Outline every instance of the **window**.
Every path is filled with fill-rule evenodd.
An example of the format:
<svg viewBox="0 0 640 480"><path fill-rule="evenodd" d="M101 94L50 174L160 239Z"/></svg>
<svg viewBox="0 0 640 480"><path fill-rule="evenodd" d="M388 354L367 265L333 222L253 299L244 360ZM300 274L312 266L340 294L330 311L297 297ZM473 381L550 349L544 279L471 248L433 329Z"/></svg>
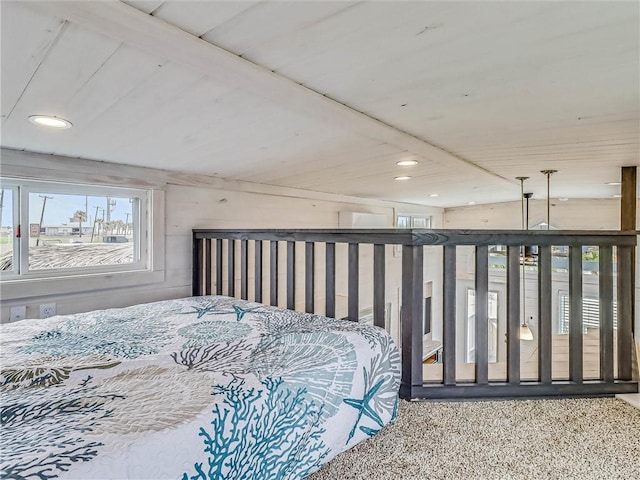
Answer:
<svg viewBox="0 0 640 480"><path fill-rule="evenodd" d="M414 215L402 214L398 214L396 217L396 228L403 229L409 229L413 228L420 229L427 229L431 228L431 216ZM402 249L402 245L394 245L394 256L400 256Z"/></svg>
<svg viewBox="0 0 640 480"><path fill-rule="evenodd" d="M396 228L404 229L415 228L426 229L431 228L431 216L409 215L398 214L396 220Z"/></svg>
<svg viewBox="0 0 640 480"><path fill-rule="evenodd" d="M598 298L593 298L583 297L582 301L583 315L583 334L587 334L587 328L599 328L600 323L599 318L599 312L600 306ZM559 308L560 312L558 326L558 334L569 334L570 308L569 293L561 291L559 294ZM614 298L613 303L613 328L617 330L617 302Z"/></svg>
<svg viewBox="0 0 640 480"><path fill-rule="evenodd" d="M1 179L0 254L0 276L1 280L38 277L75 275L79 274L141 270L149 269L150 242L149 227L151 192L147 190L65 184L59 183Z"/></svg>

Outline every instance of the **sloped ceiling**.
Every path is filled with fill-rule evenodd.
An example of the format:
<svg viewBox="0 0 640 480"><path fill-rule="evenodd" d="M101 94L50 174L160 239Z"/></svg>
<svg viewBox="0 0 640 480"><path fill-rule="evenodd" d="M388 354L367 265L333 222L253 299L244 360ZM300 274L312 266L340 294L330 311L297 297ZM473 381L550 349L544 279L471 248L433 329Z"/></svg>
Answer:
<svg viewBox="0 0 640 480"><path fill-rule="evenodd" d="M619 180L620 166L638 164L640 145L640 4L633 2L198 2L178 1L2 2L2 77L1 102L3 147L72 156L335 193L442 206L505 201L519 199L517 176L529 176L527 188L543 199L546 180L539 170L558 169L552 180L552 197L606 198L618 193L619 187L605 184ZM52 132L27 122L32 114L51 114L71 120L74 127ZM416 159L418 166L400 168L397 160ZM410 175L411 181L393 181L399 175Z"/></svg>

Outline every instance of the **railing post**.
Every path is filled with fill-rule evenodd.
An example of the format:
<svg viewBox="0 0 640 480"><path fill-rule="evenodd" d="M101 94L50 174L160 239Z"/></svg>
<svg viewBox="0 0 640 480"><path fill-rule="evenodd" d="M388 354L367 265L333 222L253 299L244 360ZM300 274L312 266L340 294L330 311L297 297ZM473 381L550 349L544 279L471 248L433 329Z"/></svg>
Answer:
<svg viewBox="0 0 640 480"><path fill-rule="evenodd" d="M260 303L262 302L262 241L257 239L254 243L255 249L254 253L255 255L254 265L255 269L255 277L254 300L255 302Z"/></svg>
<svg viewBox="0 0 640 480"><path fill-rule="evenodd" d="M423 334L422 330L423 312L423 246L403 245L402 250L402 297L401 320L402 350L401 360L402 364L402 376L401 395L405 398L411 398L412 386L422 386L423 382L422 362L423 350Z"/></svg>
<svg viewBox="0 0 640 480"><path fill-rule="evenodd" d="M374 245L374 276L373 280L374 284L373 305L373 311L374 325L385 329L385 262L385 245L376 244L378 245Z"/></svg>
<svg viewBox="0 0 640 480"><path fill-rule="evenodd" d="M544 384L550 384L552 381L552 257L551 246L540 246L538 258L538 357L538 374L540 382ZM521 280L526 283L526 276Z"/></svg>
<svg viewBox="0 0 640 480"><path fill-rule="evenodd" d="M569 294L570 310L569 333L569 376L571 381L578 383L583 383L583 297L582 274L582 246L571 246L569 250Z"/></svg>
<svg viewBox="0 0 640 480"><path fill-rule="evenodd" d="M248 299L248 240L241 240L241 247L240 251L241 261L241 270L240 274L241 286L241 299L246 300Z"/></svg>
<svg viewBox="0 0 640 480"><path fill-rule="evenodd" d="M600 342L600 378L605 382L612 383L614 380L614 366L613 368L614 348L613 301L613 281L612 258L612 246L600 246L599 249L599 320Z"/></svg>
<svg viewBox="0 0 640 480"><path fill-rule="evenodd" d="M325 246L326 250L325 267L325 273L326 277L325 282L325 316L335 318L335 270L336 266L335 261L335 243L331 242L326 242Z"/></svg>
<svg viewBox="0 0 640 480"><path fill-rule="evenodd" d="M507 366L507 380L510 384L517 385L520 383L520 318L521 313L520 306L520 291L521 287L520 270L520 246L509 246L507 257Z"/></svg>
<svg viewBox="0 0 640 480"><path fill-rule="evenodd" d="M310 313L314 313L315 309L315 284L314 280L315 270L315 257L314 253L315 249L315 243L311 242L306 242L305 245L305 312Z"/></svg>
<svg viewBox="0 0 640 480"><path fill-rule="evenodd" d="M274 306L278 306L278 241L270 241L270 286L269 284L270 292L270 305Z"/></svg>
<svg viewBox="0 0 640 480"><path fill-rule="evenodd" d="M211 239L205 239L205 250L206 254L205 256L206 260L205 271L205 295L211 295L212 279L212 244Z"/></svg>
<svg viewBox="0 0 640 480"><path fill-rule="evenodd" d="M488 384L488 248L485 244L484 246L476 246L475 291L475 379L477 384Z"/></svg>
<svg viewBox="0 0 640 480"><path fill-rule="evenodd" d="M617 286L618 294L617 298L618 304L617 334L618 346L618 380L632 380L632 374L633 353L632 334L633 322L632 313L633 283L632 250L632 246L617 246Z"/></svg>
<svg viewBox="0 0 640 480"><path fill-rule="evenodd" d="M295 242L289 241L287 243L287 261L286 265L287 273L286 277L287 295L287 309L291 310L295 310L295 263L296 259L295 248Z"/></svg>
<svg viewBox="0 0 640 480"><path fill-rule="evenodd" d="M192 259L193 263L192 270L192 296L198 296L202 294L202 281L203 249L202 240L198 239L195 233L193 235L193 242Z"/></svg>
<svg viewBox="0 0 640 480"><path fill-rule="evenodd" d="M348 248L348 319L357 322L359 319L359 244L355 243L349 243Z"/></svg>
<svg viewBox="0 0 640 480"><path fill-rule="evenodd" d="M216 239L216 295L223 295L223 239Z"/></svg>
<svg viewBox="0 0 640 480"><path fill-rule="evenodd" d="M456 384L456 280L456 245L444 245L443 285L443 381L444 385L451 386Z"/></svg>

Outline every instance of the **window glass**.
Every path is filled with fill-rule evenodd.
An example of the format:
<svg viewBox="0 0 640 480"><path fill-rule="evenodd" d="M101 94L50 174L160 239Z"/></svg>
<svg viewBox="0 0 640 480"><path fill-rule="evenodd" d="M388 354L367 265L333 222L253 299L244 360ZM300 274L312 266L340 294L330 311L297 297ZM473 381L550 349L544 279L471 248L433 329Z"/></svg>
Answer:
<svg viewBox="0 0 640 480"><path fill-rule="evenodd" d="M431 216L411 215L398 214L396 218L396 227L401 229L416 228L431 228Z"/></svg>
<svg viewBox="0 0 640 480"><path fill-rule="evenodd" d="M15 268L13 266L14 234L14 206L13 197L14 189L1 188L0 191L0 271L11 271Z"/></svg>
<svg viewBox="0 0 640 480"><path fill-rule="evenodd" d="M410 228L411 222L411 218L410 216L398 215L397 218L397 228L401 229L405 229Z"/></svg>
<svg viewBox="0 0 640 480"><path fill-rule="evenodd" d="M28 232L29 236L29 270L40 270L130 264L138 260L137 230L139 215L139 198L111 196L81 195L50 192L42 191L29 192Z"/></svg>

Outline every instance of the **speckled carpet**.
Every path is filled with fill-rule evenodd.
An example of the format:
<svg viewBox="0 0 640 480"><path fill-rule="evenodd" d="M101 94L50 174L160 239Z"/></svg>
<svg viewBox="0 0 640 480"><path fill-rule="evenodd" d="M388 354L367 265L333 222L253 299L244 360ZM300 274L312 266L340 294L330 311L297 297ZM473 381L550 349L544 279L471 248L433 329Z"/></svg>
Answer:
<svg viewBox="0 0 640 480"><path fill-rule="evenodd" d="M398 419L375 436L340 455L309 478L309 480L464 479L640 479L640 410L620 400L606 398L602 399L576 399L445 403L423 402L401 402Z"/></svg>

